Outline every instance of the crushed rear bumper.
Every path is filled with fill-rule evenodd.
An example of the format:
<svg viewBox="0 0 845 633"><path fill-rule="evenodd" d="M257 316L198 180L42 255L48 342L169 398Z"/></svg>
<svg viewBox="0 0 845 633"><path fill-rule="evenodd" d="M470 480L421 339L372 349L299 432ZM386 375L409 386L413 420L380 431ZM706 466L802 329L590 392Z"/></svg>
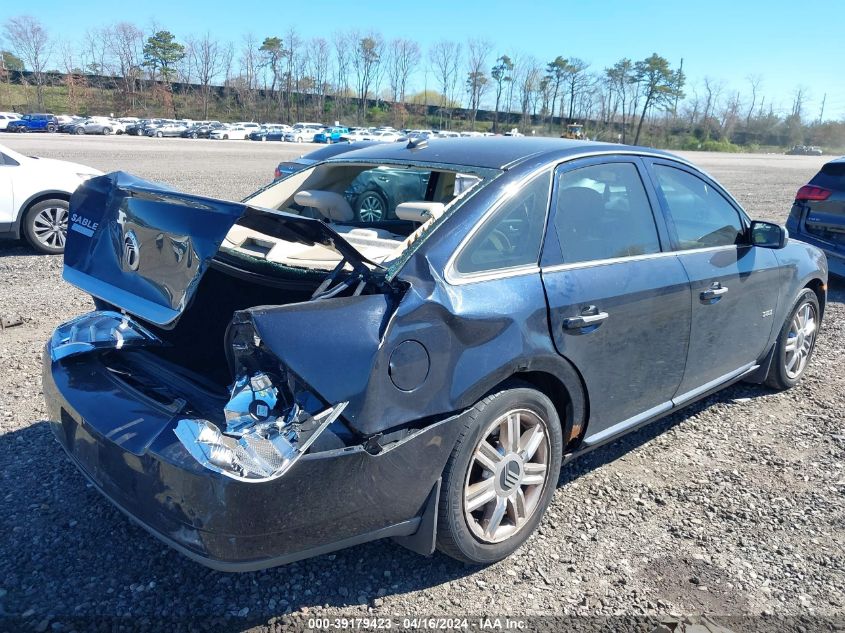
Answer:
<svg viewBox="0 0 845 633"><path fill-rule="evenodd" d="M462 425L461 414L447 418L415 432L373 454L360 445L306 454L281 478L263 483L244 483L205 469L190 456L173 432L179 415L156 406L111 376L97 353L55 361L44 353L43 389L53 432L74 464L111 502L160 540L206 566L223 571L249 571L283 564L374 539L417 535L427 503L439 486L439 478Z"/></svg>

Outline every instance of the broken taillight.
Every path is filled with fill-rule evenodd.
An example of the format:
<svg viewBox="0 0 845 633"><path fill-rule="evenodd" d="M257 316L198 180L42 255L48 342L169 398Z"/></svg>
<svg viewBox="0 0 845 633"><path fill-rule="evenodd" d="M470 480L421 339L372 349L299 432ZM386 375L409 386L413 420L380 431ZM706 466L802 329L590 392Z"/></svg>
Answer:
<svg viewBox="0 0 845 633"><path fill-rule="evenodd" d="M224 432L209 420L185 418L179 421L174 431L183 446L204 467L234 479L249 482L263 482L279 478L303 455L324 430L340 416L348 403L342 402L313 415L306 413L295 403L282 411L277 410L278 390L268 375L259 373L251 376L242 376L233 384L231 397L224 409L227 424Z"/></svg>

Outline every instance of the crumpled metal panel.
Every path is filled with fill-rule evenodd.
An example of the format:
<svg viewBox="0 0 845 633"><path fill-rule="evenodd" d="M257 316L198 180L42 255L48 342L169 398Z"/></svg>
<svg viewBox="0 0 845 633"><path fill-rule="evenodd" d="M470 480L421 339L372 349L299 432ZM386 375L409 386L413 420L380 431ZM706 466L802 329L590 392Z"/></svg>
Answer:
<svg viewBox="0 0 845 633"><path fill-rule="evenodd" d="M124 172L116 172L89 180L72 195L63 276L67 281L92 295L159 326L172 327L189 303L210 261L215 255L232 225L238 221L252 228L269 231L285 240L308 245L322 244L337 251L363 273L367 265L374 266L324 222L275 210L253 208L245 204L225 201L177 192L161 185L145 181Z"/></svg>

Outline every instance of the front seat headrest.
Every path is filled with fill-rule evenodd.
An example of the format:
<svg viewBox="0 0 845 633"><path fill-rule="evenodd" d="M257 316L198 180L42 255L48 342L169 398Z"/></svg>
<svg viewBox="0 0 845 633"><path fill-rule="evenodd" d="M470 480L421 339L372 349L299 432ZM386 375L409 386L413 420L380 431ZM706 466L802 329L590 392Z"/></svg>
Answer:
<svg viewBox="0 0 845 633"><path fill-rule="evenodd" d="M303 190L298 192L294 195L294 201L300 205L317 209L324 217L332 221L343 222L348 222L354 220L354 213L348 201L341 195L335 192Z"/></svg>
<svg viewBox="0 0 845 633"><path fill-rule="evenodd" d="M398 219L413 222L422 223L430 219L435 219L441 216L445 207L444 203L432 202L415 201L402 203L396 206L395 213Z"/></svg>

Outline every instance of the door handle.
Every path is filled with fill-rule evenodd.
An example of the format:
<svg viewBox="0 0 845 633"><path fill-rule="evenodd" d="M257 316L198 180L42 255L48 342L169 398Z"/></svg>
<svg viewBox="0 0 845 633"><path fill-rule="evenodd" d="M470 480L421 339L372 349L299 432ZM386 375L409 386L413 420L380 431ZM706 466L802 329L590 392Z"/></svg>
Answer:
<svg viewBox="0 0 845 633"><path fill-rule="evenodd" d="M599 312L595 306L591 306L583 311L582 315L573 317L568 317L563 319L563 327L567 330L577 330L600 324L610 316L607 312Z"/></svg>
<svg viewBox="0 0 845 633"><path fill-rule="evenodd" d="M719 282L714 282L708 289L701 292L700 295L700 302L712 304L719 300L721 296L728 292L729 288L721 285Z"/></svg>

